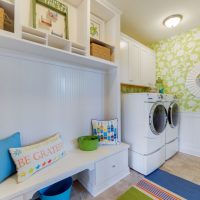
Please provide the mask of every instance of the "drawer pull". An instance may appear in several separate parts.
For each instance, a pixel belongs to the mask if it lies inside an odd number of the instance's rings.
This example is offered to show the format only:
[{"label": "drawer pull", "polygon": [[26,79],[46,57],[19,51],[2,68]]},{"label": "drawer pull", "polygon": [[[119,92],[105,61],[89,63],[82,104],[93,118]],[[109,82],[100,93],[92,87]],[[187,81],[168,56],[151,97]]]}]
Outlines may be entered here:
[{"label": "drawer pull", "polygon": [[112,168],[116,168],[116,165],[113,165]]}]

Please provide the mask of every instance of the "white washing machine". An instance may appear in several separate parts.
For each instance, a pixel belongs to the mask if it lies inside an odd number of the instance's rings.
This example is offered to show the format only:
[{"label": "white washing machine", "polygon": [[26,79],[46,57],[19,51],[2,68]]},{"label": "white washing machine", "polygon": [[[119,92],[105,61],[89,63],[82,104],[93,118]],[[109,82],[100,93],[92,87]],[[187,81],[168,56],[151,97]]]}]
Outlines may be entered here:
[{"label": "white washing machine", "polygon": [[166,160],[167,160],[173,156],[178,152],[179,148],[179,124],[180,122],[179,107],[177,99],[172,95],[165,94],[163,97],[164,104],[167,111],[168,121],[166,128]]},{"label": "white washing machine", "polygon": [[132,93],[128,94],[124,94],[122,97],[122,140],[130,145],[129,152],[129,167],[145,175],[148,175],[162,165],[165,161],[165,130],[167,123],[167,114],[166,110],[162,101],[162,95],[155,93]]}]

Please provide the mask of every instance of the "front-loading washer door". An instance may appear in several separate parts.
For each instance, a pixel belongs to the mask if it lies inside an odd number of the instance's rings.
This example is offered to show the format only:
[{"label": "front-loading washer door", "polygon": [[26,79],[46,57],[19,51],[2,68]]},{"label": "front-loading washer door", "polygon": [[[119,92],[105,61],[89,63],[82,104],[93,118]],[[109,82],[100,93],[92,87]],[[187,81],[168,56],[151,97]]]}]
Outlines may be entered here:
[{"label": "front-loading washer door", "polygon": [[163,104],[161,103],[156,103],[152,106],[149,117],[149,122],[150,128],[153,134],[155,135],[159,135],[165,130],[167,123],[167,112]]},{"label": "front-loading washer door", "polygon": [[174,102],[169,106],[168,113],[168,119],[169,125],[172,127],[170,128],[174,128],[178,126],[179,122],[179,107],[177,103],[175,102]]}]

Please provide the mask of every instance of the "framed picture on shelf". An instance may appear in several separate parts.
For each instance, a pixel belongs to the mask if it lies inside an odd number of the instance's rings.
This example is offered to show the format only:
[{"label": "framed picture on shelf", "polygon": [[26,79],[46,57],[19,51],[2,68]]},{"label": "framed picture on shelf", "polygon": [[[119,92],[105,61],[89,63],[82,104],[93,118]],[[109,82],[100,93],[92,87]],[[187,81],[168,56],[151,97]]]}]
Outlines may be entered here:
[{"label": "framed picture on shelf", "polygon": [[104,21],[92,14],[91,13],[90,20],[90,37],[91,37],[98,40],[103,41],[104,39],[104,33],[105,25]]},{"label": "framed picture on shelf", "polygon": [[58,37],[69,39],[68,26],[68,7],[64,4],[57,0],[32,0],[33,6],[33,27],[37,29],[42,30],[47,33],[49,33]]}]

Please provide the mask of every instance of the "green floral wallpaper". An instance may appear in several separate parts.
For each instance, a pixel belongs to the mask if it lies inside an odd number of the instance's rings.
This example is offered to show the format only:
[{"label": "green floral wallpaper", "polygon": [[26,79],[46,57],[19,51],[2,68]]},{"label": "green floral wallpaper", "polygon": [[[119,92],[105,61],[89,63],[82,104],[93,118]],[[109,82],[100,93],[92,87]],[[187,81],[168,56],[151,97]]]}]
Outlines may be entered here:
[{"label": "green floral wallpaper", "polygon": [[163,79],[165,91],[167,93],[175,94],[180,100],[181,111],[185,111],[200,112],[200,99],[195,98],[190,92],[186,89],[185,84],[188,73],[190,72],[194,65],[200,63],[200,27],[199,27],[185,33],[154,43],[149,46],[156,51],[157,61],[157,77],[161,77]]}]

